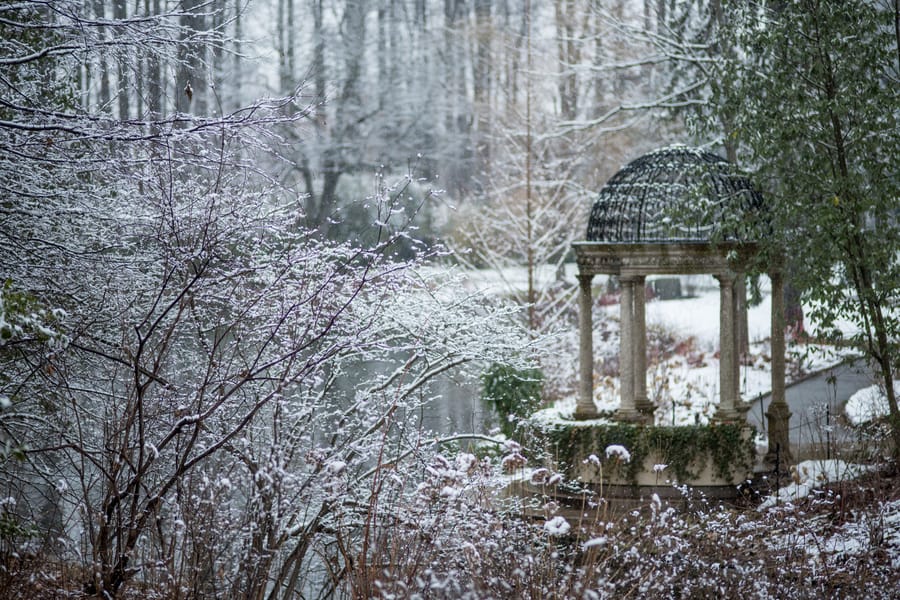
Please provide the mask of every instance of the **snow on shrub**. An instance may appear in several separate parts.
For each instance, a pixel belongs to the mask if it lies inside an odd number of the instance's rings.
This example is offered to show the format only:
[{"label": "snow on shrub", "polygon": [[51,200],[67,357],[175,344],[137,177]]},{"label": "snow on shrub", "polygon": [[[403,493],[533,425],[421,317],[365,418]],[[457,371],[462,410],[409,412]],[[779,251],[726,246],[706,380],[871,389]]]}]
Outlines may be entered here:
[{"label": "snow on shrub", "polygon": [[556,536],[562,536],[570,532],[571,527],[567,520],[563,517],[558,515],[544,523],[544,529],[549,535]]},{"label": "snow on shrub", "polygon": [[605,453],[608,459],[614,458],[626,463],[630,462],[631,458],[631,454],[623,445],[614,444],[606,447]]}]

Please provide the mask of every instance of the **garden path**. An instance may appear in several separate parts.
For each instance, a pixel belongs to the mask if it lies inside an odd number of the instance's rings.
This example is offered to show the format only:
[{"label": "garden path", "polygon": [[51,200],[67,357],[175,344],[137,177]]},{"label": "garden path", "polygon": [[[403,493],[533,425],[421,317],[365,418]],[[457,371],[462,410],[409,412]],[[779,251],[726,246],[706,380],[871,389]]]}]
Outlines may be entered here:
[{"label": "garden path", "polygon": [[[877,381],[877,374],[863,359],[851,359],[837,365],[824,369],[788,386],[786,390],[786,400],[792,413],[790,421],[790,439],[795,460],[811,457],[828,457],[830,444],[832,458],[837,446],[856,441],[856,436],[847,425],[847,421],[843,414],[844,405],[850,396],[859,390],[872,385]],[[771,394],[766,394],[754,402],[747,416],[747,421],[761,431],[766,429],[763,415],[771,401]]]}]

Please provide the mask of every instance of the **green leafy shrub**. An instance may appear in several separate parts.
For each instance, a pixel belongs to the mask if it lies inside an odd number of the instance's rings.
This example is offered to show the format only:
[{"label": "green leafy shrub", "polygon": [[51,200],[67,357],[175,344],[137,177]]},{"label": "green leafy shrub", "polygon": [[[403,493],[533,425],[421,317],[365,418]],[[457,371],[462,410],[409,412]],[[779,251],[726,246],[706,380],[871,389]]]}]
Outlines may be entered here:
[{"label": "green leafy shrub", "polygon": [[34,524],[21,520],[10,508],[8,501],[4,500],[0,502],[0,569],[9,566],[13,558],[18,557],[19,552],[25,548],[30,542],[39,536],[39,531]]},{"label": "green leafy shrub", "polygon": [[529,416],[540,407],[544,376],[538,368],[518,369],[500,364],[494,364],[481,374],[482,388],[482,400],[489,402],[499,416],[501,431],[510,438],[515,431],[519,420]]}]

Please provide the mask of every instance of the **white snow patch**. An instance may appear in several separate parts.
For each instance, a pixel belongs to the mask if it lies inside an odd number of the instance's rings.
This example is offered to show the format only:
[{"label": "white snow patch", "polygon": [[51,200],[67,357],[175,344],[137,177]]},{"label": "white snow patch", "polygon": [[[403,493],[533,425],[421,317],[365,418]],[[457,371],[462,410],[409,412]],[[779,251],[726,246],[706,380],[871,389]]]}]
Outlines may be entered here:
[{"label": "white snow patch", "polygon": [[338,460],[334,460],[326,463],[326,468],[328,472],[334,475],[337,475],[341,473],[345,470],[347,466],[346,462]]},{"label": "white snow patch", "polygon": [[766,455],[768,451],[769,443],[768,436],[762,432],[758,432],[754,437],[754,447],[756,455],[761,457]]},{"label": "white snow patch", "polygon": [[592,464],[597,467],[601,467],[601,462],[599,458],[594,454],[590,454],[587,458],[582,461],[583,464]]},{"label": "white snow patch", "polygon": [[145,444],[145,448],[153,455],[154,460],[159,458],[159,452],[157,448],[154,444],[148,442],[148,443]]},{"label": "white snow patch", "polygon": [[601,536],[599,537],[593,538],[587,541],[583,544],[583,548],[586,549],[592,547],[597,547],[606,545],[609,539],[605,536]]},{"label": "white snow patch", "polygon": [[571,527],[567,520],[561,516],[556,516],[544,523],[544,529],[548,534],[556,536],[561,536],[566,534],[570,531]]},{"label": "white snow patch", "polygon": [[[883,386],[875,385],[862,389],[853,394],[846,402],[845,411],[850,421],[855,425],[860,425],[888,415],[889,409]],[[894,382],[895,395],[900,395],[900,382]]]},{"label": "white snow patch", "polygon": [[441,497],[449,499],[454,499],[459,496],[459,490],[450,486],[446,486],[441,489],[440,494]]},{"label": "white snow patch", "polygon": [[478,465],[478,459],[473,454],[467,453],[460,453],[455,459],[457,471],[462,474],[468,474]]},{"label": "white snow patch", "polygon": [[853,479],[876,468],[872,466],[848,463],[843,460],[810,460],[799,463],[791,469],[793,483],[780,489],[774,495],[767,498],[760,506],[761,510],[770,508],[781,502],[793,502],[808,496],[812,490],[832,482]]},{"label": "white snow patch", "polygon": [[631,458],[630,452],[622,445],[615,444],[607,446],[605,453],[608,459],[614,458],[626,463],[630,462]]}]

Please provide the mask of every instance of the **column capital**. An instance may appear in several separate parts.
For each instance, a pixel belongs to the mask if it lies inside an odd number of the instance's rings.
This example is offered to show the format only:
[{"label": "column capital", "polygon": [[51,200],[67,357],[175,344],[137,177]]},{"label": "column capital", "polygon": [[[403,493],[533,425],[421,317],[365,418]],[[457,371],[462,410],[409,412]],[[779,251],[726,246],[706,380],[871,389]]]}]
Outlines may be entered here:
[{"label": "column capital", "polygon": [[771,253],[769,261],[769,267],[768,271],[771,273],[782,273],[784,269],[785,265],[785,258],[783,252],[779,251]]},{"label": "column capital", "polygon": [[724,272],[712,275],[719,281],[721,286],[727,286],[733,284],[737,278],[737,273],[731,272]]}]

